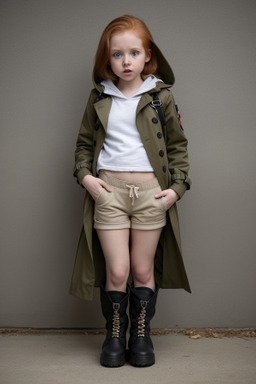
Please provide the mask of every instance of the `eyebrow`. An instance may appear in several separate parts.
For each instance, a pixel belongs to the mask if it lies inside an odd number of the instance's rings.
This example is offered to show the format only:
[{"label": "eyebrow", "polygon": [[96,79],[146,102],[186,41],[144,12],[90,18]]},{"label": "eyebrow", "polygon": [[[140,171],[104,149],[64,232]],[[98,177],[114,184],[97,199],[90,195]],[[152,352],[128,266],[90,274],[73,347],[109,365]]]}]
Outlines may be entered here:
[{"label": "eyebrow", "polygon": [[[111,51],[119,51],[123,50],[123,48],[111,48]],[[142,49],[143,48],[134,47],[129,50],[138,50],[138,51]]]}]

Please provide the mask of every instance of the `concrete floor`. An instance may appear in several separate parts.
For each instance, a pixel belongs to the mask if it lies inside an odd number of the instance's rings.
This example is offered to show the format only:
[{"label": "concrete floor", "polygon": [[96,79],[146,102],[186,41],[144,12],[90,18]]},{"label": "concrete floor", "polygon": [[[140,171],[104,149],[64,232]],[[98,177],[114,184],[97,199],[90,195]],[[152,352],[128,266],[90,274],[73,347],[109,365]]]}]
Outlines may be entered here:
[{"label": "concrete floor", "polygon": [[66,334],[45,334],[11,335],[0,335],[0,384],[53,384],[57,383],[66,384],[105,384],[109,383],[114,384],[180,384],[184,383],[189,384],[256,384],[256,338],[223,338],[219,339],[209,338],[203,338],[195,340],[180,334],[171,334],[152,337],[155,348],[156,362],[154,366],[146,368],[135,368],[127,364],[120,368],[105,368],[100,366],[99,357],[104,335]]}]

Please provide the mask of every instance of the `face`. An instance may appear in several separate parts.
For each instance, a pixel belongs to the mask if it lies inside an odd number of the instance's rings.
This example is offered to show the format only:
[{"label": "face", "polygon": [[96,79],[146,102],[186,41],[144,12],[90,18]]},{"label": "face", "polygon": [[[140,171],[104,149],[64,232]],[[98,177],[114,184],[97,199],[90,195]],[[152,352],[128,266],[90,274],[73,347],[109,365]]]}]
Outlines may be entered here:
[{"label": "face", "polygon": [[119,79],[118,84],[122,83],[122,85],[140,85],[142,81],[141,74],[144,68],[145,63],[149,61],[151,57],[150,55],[150,51],[146,52],[143,46],[142,40],[136,36],[135,32],[129,31],[125,31],[120,33],[113,35],[110,41],[110,64],[111,68],[114,73]]}]

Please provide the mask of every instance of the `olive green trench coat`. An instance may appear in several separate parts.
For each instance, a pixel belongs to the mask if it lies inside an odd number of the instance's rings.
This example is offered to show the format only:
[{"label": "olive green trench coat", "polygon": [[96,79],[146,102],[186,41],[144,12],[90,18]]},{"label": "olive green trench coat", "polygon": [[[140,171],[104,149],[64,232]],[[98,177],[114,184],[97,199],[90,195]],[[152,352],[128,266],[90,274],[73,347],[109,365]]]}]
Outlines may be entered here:
[{"label": "olive green trench coat", "polygon": [[[164,82],[158,82],[155,89],[142,95],[137,108],[136,117],[137,127],[149,159],[162,190],[171,188],[177,192],[180,198],[190,186],[188,175],[189,166],[187,150],[187,141],[178,118],[174,100],[170,88],[174,82],[174,75],[169,65],[158,48],[154,46],[157,51],[160,70],[157,74]],[[94,75],[95,88],[91,91],[78,136],[75,157],[75,164],[74,175],[80,184],[85,175],[91,174],[97,176],[96,170],[97,160],[105,139],[108,118],[112,101],[111,97],[99,97],[104,90],[99,81]],[[93,296],[93,287],[98,286],[105,280],[105,265],[104,258],[96,232],[93,227],[94,201],[85,189],[83,224],[77,251],[70,290],[71,294],[84,299],[91,300]],[[175,203],[167,213],[167,223],[162,232],[155,256],[155,279],[161,288],[183,288],[190,293],[190,288],[183,262],[177,208]],[[162,102],[166,121],[165,132],[162,132],[162,127],[156,110],[151,106],[152,94],[158,91],[158,96]]]}]

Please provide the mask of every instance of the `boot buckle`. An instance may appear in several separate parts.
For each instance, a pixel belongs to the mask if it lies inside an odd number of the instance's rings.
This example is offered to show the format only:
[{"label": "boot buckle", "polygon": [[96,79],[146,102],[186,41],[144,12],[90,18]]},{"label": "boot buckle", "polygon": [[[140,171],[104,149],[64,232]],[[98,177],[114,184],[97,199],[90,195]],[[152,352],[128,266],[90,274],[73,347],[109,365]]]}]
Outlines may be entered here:
[{"label": "boot buckle", "polygon": [[113,310],[118,311],[120,308],[120,303],[113,303]]},{"label": "boot buckle", "polygon": [[148,301],[140,300],[140,304],[142,308],[146,308],[148,303]]}]

